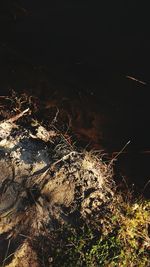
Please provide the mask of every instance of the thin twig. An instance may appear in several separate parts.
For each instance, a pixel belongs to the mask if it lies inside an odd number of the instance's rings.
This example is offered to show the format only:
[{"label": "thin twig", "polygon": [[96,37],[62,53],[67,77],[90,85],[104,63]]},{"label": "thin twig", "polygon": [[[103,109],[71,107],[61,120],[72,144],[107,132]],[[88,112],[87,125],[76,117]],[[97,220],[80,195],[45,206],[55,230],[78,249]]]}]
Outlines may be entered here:
[{"label": "thin twig", "polygon": [[57,106],[57,109],[54,119],[53,119],[51,124],[55,124],[57,122],[57,118],[60,111],[59,110]]},{"label": "thin twig", "polygon": [[148,181],[145,185],[142,191],[143,194],[145,190],[148,185],[149,183],[150,185],[150,180],[148,180]]},{"label": "thin twig", "polygon": [[126,78],[137,82],[141,84],[146,85],[146,82],[144,82],[134,77],[130,76],[127,75]]},{"label": "thin twig", "polygon": [[132,141],[129,140],[121,150],[114,156],[110,162],[110,165],[120,154],[124,153],[123,152],[130,143]]},{"label": "thin twig", "polygon": [[9,239],[7,248],[4,260],[3,261],[2,267],[6,266],[5,265],[5,263],[7,259],[10,246],[11,240],[12,239]]},{"label": "thin twig", "polygon": [[64,161],[68,159],[71,155],[75,153],[75,151],[73,151],[68,154],[64,156],[60,159],[52,164],[52,168],[56,165],[62,161]]},{"label": "thin twig", "polygon": [[23,116],[29,111],[29,108],[27,108],[27,109],[18,114],[11,118],[7,120],[7,122],[11,122],[11,123],[16,121]]}]

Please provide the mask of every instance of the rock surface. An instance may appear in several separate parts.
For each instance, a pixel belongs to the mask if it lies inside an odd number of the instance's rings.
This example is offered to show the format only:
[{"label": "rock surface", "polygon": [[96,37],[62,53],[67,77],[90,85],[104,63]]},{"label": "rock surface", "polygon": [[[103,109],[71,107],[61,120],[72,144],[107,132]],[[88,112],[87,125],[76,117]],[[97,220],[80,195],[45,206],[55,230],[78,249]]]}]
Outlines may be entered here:
[{"label": "rock surface", "polygon": [[[102,219],[102,212],[113,199],[112,179],[112,171],[101,159],[92,152],[80,151],[74,148],[67,136],[59,132],[53,125],[48,129],[38,122],[34,125],[28,109],[19,114],[4,120],[0,124],[0,263],[4,266],[43,266],[40,262],[40,242],[36,246],[38,238],[43,239],[56,229],[58,224],[63,225],[67,224],[76,227],[82,222],[87,224],[94,223]],[[51,260],[51,255],[47,255],[47,261]],[[29,116],[31,118],[26,122],[24,118]],[[52,242],[50,239],[48,245],[50,248]]]}]

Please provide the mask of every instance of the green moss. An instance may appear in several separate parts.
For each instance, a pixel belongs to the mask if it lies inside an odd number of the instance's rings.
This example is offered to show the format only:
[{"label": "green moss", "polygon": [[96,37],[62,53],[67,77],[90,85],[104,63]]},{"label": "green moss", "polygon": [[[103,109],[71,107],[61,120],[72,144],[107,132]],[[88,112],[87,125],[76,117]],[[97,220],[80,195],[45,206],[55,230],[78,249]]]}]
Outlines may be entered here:
[{"label": "green moss", "polygon": [[59,237],[60,242],[57,243],[57,248],[55,245],[53,248],[52,254],[54,266],[70,267],[79,266],[91,267],[106,266],[125,266],[134,266],[147,267],[149,260],[149,251],[150,241],[148,235],[149,220],[150,214],[149,212],[150,202],[137,202],[132,204],[127,202],[117,202],[116,198],[116,202],[112,203],[113,209],[112,217],[110,219],[111,223],[108,234],[102,230],[101,233],[92,228],[92,229],[88,226],[82,226],[82,228],[77,230],[71,227],[65,227],[60,230]]}]

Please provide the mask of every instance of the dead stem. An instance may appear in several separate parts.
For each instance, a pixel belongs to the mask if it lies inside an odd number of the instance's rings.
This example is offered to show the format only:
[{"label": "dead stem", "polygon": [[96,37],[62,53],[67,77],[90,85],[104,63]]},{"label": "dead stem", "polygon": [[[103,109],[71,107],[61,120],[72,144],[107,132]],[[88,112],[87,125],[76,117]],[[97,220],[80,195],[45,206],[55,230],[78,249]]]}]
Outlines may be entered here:
[{"label": "dead stem", "polygon": [[26,116],[26,113],[30,110],[28,107],[27,109],[18,114],[11,118],[7,120],[7,122],[11,122],[12,123],[16,121],[20,118],[24,116],[25,114]]}]

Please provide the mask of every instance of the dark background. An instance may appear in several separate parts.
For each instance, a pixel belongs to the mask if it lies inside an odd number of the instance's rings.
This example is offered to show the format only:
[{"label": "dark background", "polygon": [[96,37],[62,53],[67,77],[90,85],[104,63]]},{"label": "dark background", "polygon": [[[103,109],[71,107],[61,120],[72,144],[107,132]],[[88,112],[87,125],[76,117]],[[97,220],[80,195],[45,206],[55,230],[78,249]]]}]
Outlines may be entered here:
[{"label": "dark background", "polygon": [[128,72],[137,74],[142,78],[147,80],[149,75],[148,71],[149,67],[149,47],[150,43],[149,34],[149,7],[145,4],[147,1],[142,2],[138,1],[89,1],[80,0],[62,1],[58,0],[54,1],[16,0],[6,0],[1,2],[1,42],[6,43],[26,57],[34,62],[40,63],[54,64],[58,63],[63,64],[73,64],[81,62],[87,64],[95,64],[107,71],[118,71],[122,74]]},{"label": "dark background", "polygon": [[[150,133],[149,120],[150,72],[150,55],[149,14],[148,1],[98,1],[58,0],[54,1],[22,0],[5,0],[0,3],[0,84],[1,94],[7,94],[8,90],[12,88],[19,91],[29,88],[35,93],[39,93],[41,99],[43,97],[51,98],[51,87],[61,91],[74,103],[81,102],[81,113],[84,105],[84,110],[90,110],[96,112],[101,119],[101,113],[106,119],[105,128],[104,130],[102,144],[108,153],[119,150],[131,139],[131,143],[127,149],[127,156],[121,155],[124,166],[128,170],[126,175],[134,177],[134,181],[138,180],[138,184],[143,187],[150,177],[148,166],[150,162],[150,144],[149,139]],[[135,81],[126,78],[127,74],[145,82],[145,85]],[[85,96],[88,101],[84,102]]]}]

